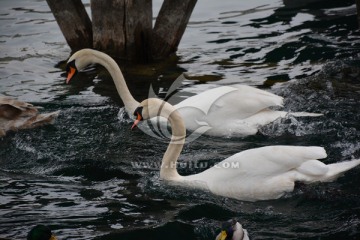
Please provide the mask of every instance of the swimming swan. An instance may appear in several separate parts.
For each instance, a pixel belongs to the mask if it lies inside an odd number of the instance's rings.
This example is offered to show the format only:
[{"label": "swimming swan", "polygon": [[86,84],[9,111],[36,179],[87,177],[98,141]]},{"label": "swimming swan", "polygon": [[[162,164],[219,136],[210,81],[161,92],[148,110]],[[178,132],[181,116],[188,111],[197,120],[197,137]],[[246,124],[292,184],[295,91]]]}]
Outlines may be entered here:
[{"label": "swimming swan", "polygon": [[135,111],[134,114],[137,118],[133,125],[132,129],[142,120],[147,120],[160,115],[169,121],[172,131],[171,140],[163,157],[160,172],[160,178],[168,181],[173,184],[206,190],[218,195],[235,199],[249,201],[276,199],[280,197],[287,192],[293,191],[295,181],[300,181],[306,183],[331,181],[335,179],[344,172],[360,164],[360,159],[336,163],[327,165],[317,160],[328,157],[323,147],[283,146],[269,146],[242,151],[224,160],[212,167],[200,173],[187,176],[181,176],[177,171],[176,166],[177,160],[182,150],[185,141],[186,131],[183,121],[179,112],[172,105],[159,99],[151,98],[143,101]]},{"label": "swimming swan", "polygon": [[[244,136],[256,134],[259,128],[279,118],[283,118],[289,113],[285,111],[274,111],[269,109],[269,107],[283,107],[283,98],[274,94],[252,87],[244,85],[237,85],[235,86],[223,86],[208,90],[187,99],[175,105],[185,121],[186,128],[191,131],[195,131],[204,125],[208,126],[205,134],[215,136]],[[110,74],[115,84],[117,90],[125,106],[127,113],[131,116],[135,109],[140,104],[132,96],[127,86],[121,71],[117,64],[111,57],[104,53],[90,49],[82,49],[73,54],[68,60],[67,69],[67,84],[75,76],[77,72],[83,69],[90,64],[99,64],[105,67]],[[297,117],[306,116],[321,116],[322,114],[302,112],[295,112],[290,114]]]},{"label": "swimming swan", "polygon": [[5,136],[7,131],[16,131],[21,129],[25,129],[32,128],[47,124],[53,123],[54,119],[59,115],[59,111],[48,113],[39,114],[38,108],[26,102],[16,100],[10,97],[0,96],[0,137]]}]

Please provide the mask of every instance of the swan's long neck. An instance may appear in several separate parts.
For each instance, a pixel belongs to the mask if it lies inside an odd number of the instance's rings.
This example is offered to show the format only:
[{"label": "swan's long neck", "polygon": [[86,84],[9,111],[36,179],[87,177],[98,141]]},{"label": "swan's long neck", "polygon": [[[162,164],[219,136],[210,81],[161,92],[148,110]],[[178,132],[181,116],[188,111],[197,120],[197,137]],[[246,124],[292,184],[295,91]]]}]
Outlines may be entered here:
[{"label": "swan's long neck", "polygon": [[119,67],[115,61],[110,57],[104,54],[100,53],[99,53],[93,58],[93,62],[99,64],[103,66],[107,69],[111,76],[114,82],[119,95],[123,102],[128,113],[131,117],[139,103],[133,97],[130,92],[128,88],[122,73]]},{"label": "swan's long neck", "polygon": [[182,150],[185,141],[186,133],[186,129],[183,121],[178,111],[176,110],[171,112],[170,116],[168,118],[172,130],[172,134],[171,141],[164,155],[162,160],[162,164],[160,172],[161,179],[178,181],[182,179],[182,176],[179,175],[176,168],[177,160]]}]

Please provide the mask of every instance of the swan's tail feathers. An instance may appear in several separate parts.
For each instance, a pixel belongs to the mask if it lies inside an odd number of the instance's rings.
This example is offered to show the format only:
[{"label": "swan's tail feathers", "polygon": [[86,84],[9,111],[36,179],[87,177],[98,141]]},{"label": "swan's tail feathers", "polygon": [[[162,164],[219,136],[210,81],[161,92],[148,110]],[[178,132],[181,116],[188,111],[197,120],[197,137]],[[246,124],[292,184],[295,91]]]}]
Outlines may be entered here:
[{"label": "swan's tail feathers", "polygon": [[320,181],[325,182],[329,182],[334,180],[339,177],[345,172],[359,165],[360,163],[360,159],[355,159],[357,160],[346,161],[332,164],[326,165],[330,168],[329,169],[327,173],[324,177],[320,179]]},{"label": "swan's tail feathers", "polygon": [[289,114],[295,117],[319,117],[324,115],[321,113],[317,113],[301,112],[290,112]]},{"label": "swan's tail feathers", "polygon": [[311,183],[320,181],[321,182],[329,182],[333,181],[339,177],[344,173],[349,170],[359,165],[360,163],[360,159],[355,159],[357,160],[346,161],[327,165],[321,161],[315,160],[309,160],[300,165],[296,170],[299,174],[296,177],[296,181],[301,181],[307,183]]}]

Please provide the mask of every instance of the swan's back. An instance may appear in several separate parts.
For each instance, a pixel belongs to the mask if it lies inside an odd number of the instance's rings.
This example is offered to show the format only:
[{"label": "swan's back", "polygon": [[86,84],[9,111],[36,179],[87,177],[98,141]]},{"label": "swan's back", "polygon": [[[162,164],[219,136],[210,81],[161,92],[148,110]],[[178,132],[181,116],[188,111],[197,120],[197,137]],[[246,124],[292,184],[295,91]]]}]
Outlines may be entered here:
[{"label": "swan's back", "polygon": [[327,156],[324,148],[320,147],[284,146],[268,146],[244,151],[234,155],[217,164],[213,167],[199,174],[193,175],[188,179],[205,182],[209,190],[214,193],[220,195],[242,200],[255,201],[255,200],[274,199],[281,197],[286,192],[292,191],[294,187],[294,183],[296,175],[294,169],[300,167],[304,162],[324,158]]},{"label": "swan's back", "polygon": [[[306,161],[317,159],[321,159],[327,157],[326,151],[323,147],[285,146],[278,145],[276,146],[269,146],[251,149],[240,152],[222,161],[212,168],[207,170],[217,169],[216,170],[226,171],[229,178],[232,172],[234,177],[238,175],[238,171],[250,173],[258,175],[268,176],[283,173],[287,171],[298,167]],[[227,170],[228,166],[233,166],[228,169]],[[225,173],[223,176],[226,178]]]},{"label": "swan's back", "polygon": [[211,89],[186,99],[176,105],[177,109],[188,107],[196,108],[202,110],[207,115],[215,114],[218,116],[224,114],[230,118],[241,119],[246,118],[262,110],[272,106],[283,106],[283,98],[274,94],[250,86],[242,85],[237,85],[235,86],[224,86]]},{"label": "swan's back", "polygon": [[[187,128],[193,131],[197,129],[201,126],[207,126],[211,127],[207,134],[212,135],[228,135],[233,133],[237,135],[248,135],[255,134],[258,129],[258,124],[254,123],[250,118],[255,116],[260,113],[264,112],[272,114],[268,107],[277,106],[282,106],[283,102],[283,98],[273,94],[253,87],[241,85],[235,86],[224,86],[212,89],[206,91],[191,97],[179,103],[175,106],[182,116],[186,124]],[[262,114],[261,119],[264,119],[265,123],[270,122],[279,117],[278,114],[274,116]],[[247,120],[248,118],[250,122],[242,122]],[[270,116],[270,120],[267,119]]]}]

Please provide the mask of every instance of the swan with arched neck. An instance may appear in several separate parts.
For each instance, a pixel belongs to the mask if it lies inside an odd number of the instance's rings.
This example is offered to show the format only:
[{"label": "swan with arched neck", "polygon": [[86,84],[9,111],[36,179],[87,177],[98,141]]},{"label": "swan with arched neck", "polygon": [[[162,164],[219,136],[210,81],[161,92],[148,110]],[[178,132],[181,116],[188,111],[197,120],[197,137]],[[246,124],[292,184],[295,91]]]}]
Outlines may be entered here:
[{"label": "swan with arched neck", "polygon": [[160,171],[160,178],[177,185],[210,191],[214,194],[240,200],[252,201],[272,199],[276,199],[293,190],[296,181],[307,183],[333,181],[342,174],[360,164],[360,159],[335,163],[327,165],[317,159],[322,159],[327,157],[324,147],[312,146],[269,146],[251,149],[243,151],[231,156],[212,167],[202,172],[193,175],[183,176],[179,174],[176,168],[178,158],[182,150],[185,141],[186,133],[186,129],[181,116],[177,109],[168,103],[156,98],[151,98],[141,102],[134,112],[136,119],[132,127],[133,129],[140,121],[150,119],[154,117],[160,116],[168,120],[172,130],[171,140],[163,156]]},{"label": "swan with arched neck", "polygon": [[[233,86],[223,86],[211,89],[186,99],[180,102],[174,106],[180,113],[184,120],[186,128],[191,131],[195,131],[205,125],[207,126],[207,131],[202,134],[217,136],[244,136],[256,134],[261,127],[274,121],[279,118],[283,118],[289,114],[298,117],[304,117],[308,116],[313,117],[323,115],[318,113],[298,112],[291,112],[271,110],[271,107],[283,107],[283,98],[272,93],[249,86],[243,85],[235,85]],[[83,49],[74,53],[69,59],[67,65],[67,84],[80,71],[91,64],[99,64],[105,67],[110,74],[114,82],[119,95],[123,102],[127,112],[130,116],[139,104],[131,94],[128,88],[123,75],[118,65],[111,57],[104,53],[90,49]]]}]

